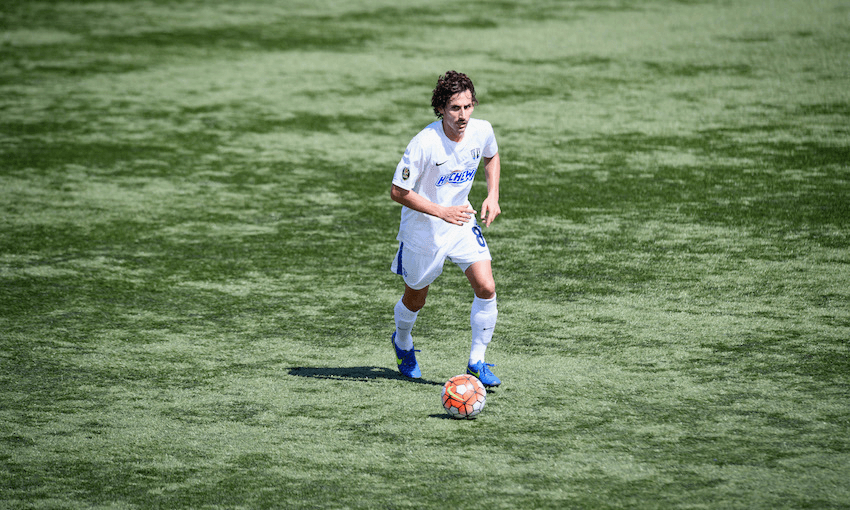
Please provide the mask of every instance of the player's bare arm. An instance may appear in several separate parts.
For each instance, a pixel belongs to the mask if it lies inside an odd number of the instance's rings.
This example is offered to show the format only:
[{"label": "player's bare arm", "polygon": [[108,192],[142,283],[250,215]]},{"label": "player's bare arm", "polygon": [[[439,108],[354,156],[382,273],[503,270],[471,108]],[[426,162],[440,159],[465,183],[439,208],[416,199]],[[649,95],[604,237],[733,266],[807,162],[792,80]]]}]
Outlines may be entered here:
[{"label": "player's bare arm", "polygon": [[431,215],[453,224],[458,225],[462,225],[468,222],[477,212],[467,205],[457,206],[441,206],[429,200],[413,191],[401,188],[393,183],[391,191],[391,198],[398,203],[416,211]]},{"label": "player's bare arm", "polygon": [[485,226],[489,227],[492,222],[501,212],[499,202],[500,159],[498,153],[491,158],[483,158],[486,180],[487,184],[488,194],[481,207],[481,219]]}]

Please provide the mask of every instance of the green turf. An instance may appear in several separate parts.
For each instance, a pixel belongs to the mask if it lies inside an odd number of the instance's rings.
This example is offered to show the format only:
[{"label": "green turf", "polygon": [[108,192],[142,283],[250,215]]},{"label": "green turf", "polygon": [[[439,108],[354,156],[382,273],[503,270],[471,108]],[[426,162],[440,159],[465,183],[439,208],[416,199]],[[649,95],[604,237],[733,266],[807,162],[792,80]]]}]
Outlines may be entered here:
[{"label": "green turf", "polygon": [[[338,508],[849,508],[850,487],[850,6],[841,0],[571,1],[539,0],[406,3],[383,1],[6,1],[0,2],[0,509]],[[391,175],[409,139],[434,117],[428,102],[436,77],[450,68],[471,74],[479,95],[476,115],[495,125],[502,161],[501,217],[485,232],[493,252],[501,316],[487,357],[503,381],[474,422],[448,420],[439,404],[441,382],[463,371],[468,350],[469,285],[453,265],[433,287],[415,330],[424,379],[412,383],[396,374],[389,337],[401,283],[390,271],[400,207],[388,198]],[[485,198],[483,179],[473,187],[474,204]]]}]

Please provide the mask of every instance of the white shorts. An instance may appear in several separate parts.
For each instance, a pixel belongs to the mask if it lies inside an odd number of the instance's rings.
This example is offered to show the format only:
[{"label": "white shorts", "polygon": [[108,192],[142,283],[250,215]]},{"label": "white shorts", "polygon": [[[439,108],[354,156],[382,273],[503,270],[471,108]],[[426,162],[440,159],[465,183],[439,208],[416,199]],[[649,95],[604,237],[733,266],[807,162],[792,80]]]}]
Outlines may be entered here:
[{"label": "white shorts", "polygon": [[473,220],[471,227],[463,230],[463,235],[459,236],[454,243],[441,249],[434,253],[423,253],[409,249],[402,241],[391,265],[391,271],[402,276],[406,284],[414,290],[420,290],[430,285],[442,272],[444,264],[447,259],[454,263],[464,272],[474,263],[484,260],[492,260],[489,248],[483,236],[481,229]]}]

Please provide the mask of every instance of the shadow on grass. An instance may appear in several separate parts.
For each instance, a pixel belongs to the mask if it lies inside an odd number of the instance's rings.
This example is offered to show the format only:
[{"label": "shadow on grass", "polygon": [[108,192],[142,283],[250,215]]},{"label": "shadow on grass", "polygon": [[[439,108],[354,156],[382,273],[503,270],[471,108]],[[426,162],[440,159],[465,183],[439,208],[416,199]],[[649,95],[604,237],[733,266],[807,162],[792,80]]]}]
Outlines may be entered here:
[{"label": "shadow on grass", "polygon": [[381,379],[398,380],[422,384],[442,386],[445,383],[421,379],[414,379],[408,378],[402,375],[397,371],[382,367],[366,366],[360,366],[358,367],[294,367],[289,370],[289,374],[295,376],[322,379],[344,380],[355,381],[367,381]]},{"label": "shadow on grass", "polygon": [[459,421],[474,421],[472,420],[462,420],[453,418],[446,413],[436,413],[428,416],[429,418],[440,419]]}]

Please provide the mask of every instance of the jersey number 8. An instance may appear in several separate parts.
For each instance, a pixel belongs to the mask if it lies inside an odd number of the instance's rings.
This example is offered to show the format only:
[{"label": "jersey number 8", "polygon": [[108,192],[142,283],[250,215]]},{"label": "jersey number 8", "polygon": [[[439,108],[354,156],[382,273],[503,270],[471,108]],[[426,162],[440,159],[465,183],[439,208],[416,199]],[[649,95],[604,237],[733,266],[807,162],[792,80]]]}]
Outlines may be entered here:
[{"label": "jersey number 8", "polygon": [[486,247],[486,243],[481,230],[479,226],[474,226],[471,231],[475,234],[478,244],[482,247]]}]

